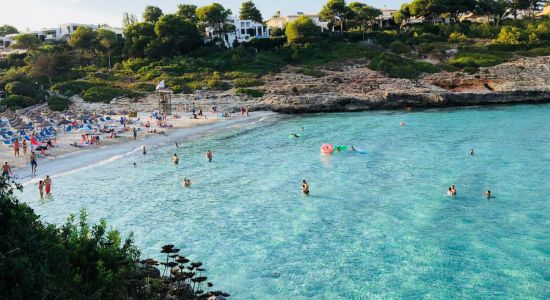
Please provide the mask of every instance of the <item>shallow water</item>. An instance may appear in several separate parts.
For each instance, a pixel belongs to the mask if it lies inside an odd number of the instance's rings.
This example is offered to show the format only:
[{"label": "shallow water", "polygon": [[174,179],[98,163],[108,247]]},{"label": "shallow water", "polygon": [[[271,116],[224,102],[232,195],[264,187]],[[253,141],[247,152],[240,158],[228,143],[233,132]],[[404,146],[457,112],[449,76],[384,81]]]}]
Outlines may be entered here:
[{"label": "shallow water", "polygon": [[[182,253],[205,264],[209,277],[219,289],[230,292],[234,299],[302,299],[314,297],[321,299],[407,298],[550,298],[550,292],[550,141],[550,105],[540,105],[421,111],[412,113],[373,112],[282,117],[191,140],[181,141],[179,149],[165,145],[150,149],[147,157],[136,152],[100,166],[84,169],[54,178],[53,197],[40,201],[35,185],[26,186],[23,197],[45,221],[63,224],[68,214],[85,208],[93,221],[103,218],[125,234],[133,232],[144,257],[157,256],[161,246],[170,242],[183,249]],[[319,146],[325,142],[355,146],[366,150],[367,154],[340,153],[329,156],[319,154]],[[310,182],[312,193],[308,198],[299,193],[302,177]],[[453,184],[458,187],[457,198],[446,197],[446,189]],[[214,161],[208,164],[203,155],[206,149],[214,149]],[[192,177],[193,185],[188,190],[181,187],[183,177]],[[497,198],[488,201],[482,194],[490,188]],[[173,165],[170,158],[175,152],[182,158],[179,165]],[[298,132],[303,137],[288,139],[289,132]],[[468,155],[470,147],[475,149],[475,156]],[[398,126],[403,119],[407,126]]]}]

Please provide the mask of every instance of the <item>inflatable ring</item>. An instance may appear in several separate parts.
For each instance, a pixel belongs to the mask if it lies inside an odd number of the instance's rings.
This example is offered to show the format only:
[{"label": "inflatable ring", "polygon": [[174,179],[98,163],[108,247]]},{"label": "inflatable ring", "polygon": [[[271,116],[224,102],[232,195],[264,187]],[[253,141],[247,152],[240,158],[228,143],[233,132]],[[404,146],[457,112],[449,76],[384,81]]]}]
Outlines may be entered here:
[{"label": "inflatable ring", "polygon": [[334,151],[334,147],[330,144],[323,144],[320,149],[322,153],[329,154],[333,152]]}]

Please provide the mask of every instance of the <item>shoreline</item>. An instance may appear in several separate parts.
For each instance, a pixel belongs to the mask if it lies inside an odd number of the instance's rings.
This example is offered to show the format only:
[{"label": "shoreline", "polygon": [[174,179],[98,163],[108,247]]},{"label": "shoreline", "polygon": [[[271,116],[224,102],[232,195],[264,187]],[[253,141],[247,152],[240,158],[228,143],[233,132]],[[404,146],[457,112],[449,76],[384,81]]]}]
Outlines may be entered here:
[{"label": "shoreline", "polygon": [[277,116],[277,112],[265,111],[256,111],[248,117],[239,118],[206,124],[198,124],[194,126],[174,129],[169,131],[164,135],[145,136],[143,139],[123,141],[119,143],[75,151],[59,156],[52,160],[45,160],[40,163],[35,177],[30,176],[30,166],[13,168],[13,176],[22,186],[32,183],[45,176],[55,177],[86,168],[97,166],[118,159],[140,150],[143,145],[150,149],[158,146],[166,145],[179,139],[189,139],[200,135],[227,130],[236,126],[250,125],[262,121],[267,118]]}]

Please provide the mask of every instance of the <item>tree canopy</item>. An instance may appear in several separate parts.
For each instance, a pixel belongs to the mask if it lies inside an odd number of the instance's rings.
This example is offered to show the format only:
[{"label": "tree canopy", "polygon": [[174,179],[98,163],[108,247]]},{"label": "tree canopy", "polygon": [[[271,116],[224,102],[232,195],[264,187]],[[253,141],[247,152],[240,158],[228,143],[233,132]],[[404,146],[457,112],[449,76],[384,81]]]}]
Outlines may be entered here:
[{"label": "tree canopy", "polygon": [[156,23],[163,14],[162,10],[158,7],[154,6],[146,6],[143,13],[143,20],[146,22],[152,23]]},{"label": "tree canopy", "polygon": [[378,17],[382,14],[381,10],[366,4],[358,2],[353,2],[349,4],[350,16],[351,21],[359,26],[362,30],[368,26],[372,26],[377,17]]},{"label": "tree canopy", "polygon": [[15,37],[15,43],[14,47],[16,48],[23,49],[34,49],[40,46],[41,42],[41,41],[36,35],[30,34],[22,34]]},{"label": "tree canopy", "polygon": [[155,25],[155,32],[161,42],[163,49],[165,49],[168,55],[179,55],[185,52],[195,49],[201,45],[201,37],[195,25],[174,14],[169,14],[161,17]]},{"label": "tree canopy", "polygon": [[197,6],[196,5],[186,4],[178,4],[178,9],[176,14],[181,17],[185,20],[194,24],[198,21],[196,10],[197,10]]},{"label": "tree canopy", "polygon": [[240,10],[240,14],[239,18],[242,20],[251,20],[260,23],[264,22],[260,11],[256,8],[255,4],[251,1],[246,1],[244,2],[243,2]]},{"label": "tree canopy", "polygon": [[197,16],[200,22],[202,22],[204,26],[208,26],[214,29],[215,35],[221,35],[227,31],[226,20],[232,13],[230,9],[225,9],[221,4],[217,3],[213,3],[213,4],[201,7],[196,10]]},{"label": "tree canopy", "polygon": [[297,44],[311,42],[316,40],[320,34],[320,27],[315,24],[312,20],[304,16],[302,16],[294,21],[287,24],[286,30],[286,34],[289,44]]},{"label": "tree canopy", "polygon": [[139,23],[131,24],[124,29],[124,34],[126,39],[125,43],[124,52],[127,56],[132,57],[144,57],[147,53],[152,54],[150,52],[153,42],[156,38],[155,29],[153,24],[144,22]]},{"label": "tree canopy", "polygon": [[6,24],[1,26],[0,27],[0,36],[4,36],[10,34],[18,33],[18,29],[13,26]]},{"label": "tree canopy", "polygon": [[320,16],[323,20],[332,22],[340,25],[341,31],[343,31],[343,25],[345,21],[350,15],[350,10],[346,4],[345,0],[329,0],[322,8],[320,12]]}]

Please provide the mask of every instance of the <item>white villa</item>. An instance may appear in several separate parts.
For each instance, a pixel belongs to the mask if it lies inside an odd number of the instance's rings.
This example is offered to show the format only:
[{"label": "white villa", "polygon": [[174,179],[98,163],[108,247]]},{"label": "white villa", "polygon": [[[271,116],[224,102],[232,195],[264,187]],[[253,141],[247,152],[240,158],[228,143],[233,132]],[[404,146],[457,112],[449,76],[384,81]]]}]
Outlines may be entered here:
[{"label": "white villa", "polygon": [[32,34],[39,38],[42,42],[48,43],[65,40],[79,27],[85,27],[97,30],[101,28],[113,31],[119,36],[122,37],[123,35],[123,28],[115,28],[104,24],[102,25],[79,24],[77,23],[67,23],[65,24],[61,24],[57,27],[49,28],[44,28],[40,30],[23,32],[4,36],[0,36],[0,50],[3,49],[8,48],[15,43],[15,37],[22,34]]},{"label": "white villa", "polygon": [[299,12],[293,15],[283,16],[278,11],[274,16],[267,20],[266,19],[266,23],[269,28],[278,28],[283,29],[286,24],[294,21],[299,18],[304,16],[310,19],[318,26],[322,28],[322,30],[328,30],[328,23],[321,20],[319,14],[304,14],[303,12]]},{"label": "white villa", "polygon": [[[254,38],[269,38],[270,34],[270,29],[263,24],[250,20],[241,20],[236,17],[232,16],[227,19],[227,23],[231,24],[235,26],[235,31],[226,33],[223,39],[224,45],[228,48],[232,48],[235,42],[247,42]],[[208,42],[212,41],[213,39],[217,37],[214,28],[208,26],[205,30],[205,41]]]}]

